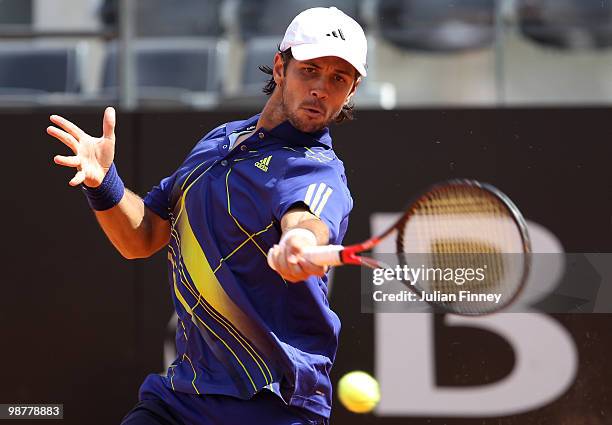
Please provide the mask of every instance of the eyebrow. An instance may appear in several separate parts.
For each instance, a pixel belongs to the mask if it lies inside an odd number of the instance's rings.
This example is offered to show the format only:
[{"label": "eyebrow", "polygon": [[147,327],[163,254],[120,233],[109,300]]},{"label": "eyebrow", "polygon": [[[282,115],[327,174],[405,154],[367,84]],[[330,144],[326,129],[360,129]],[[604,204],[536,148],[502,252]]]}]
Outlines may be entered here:
[{"label": "eyebrow", "polygon": [[[338,68],[334,68],[334,71],[339,74],[343,75],[349,78],[353,77],[352,76],[351,73],[345,70]],[[302,62],[317,69],[321,69],[321,66],[320,66],[313,62],[309,61],[304,61]]]}]

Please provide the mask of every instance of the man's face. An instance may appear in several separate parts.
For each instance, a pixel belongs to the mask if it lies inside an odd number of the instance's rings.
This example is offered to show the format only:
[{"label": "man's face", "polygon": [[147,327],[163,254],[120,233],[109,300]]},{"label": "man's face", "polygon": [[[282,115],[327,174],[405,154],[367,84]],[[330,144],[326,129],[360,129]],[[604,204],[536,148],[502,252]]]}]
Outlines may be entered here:
[{"label": "man's face", "polygon": [[305,132],[315,132],[325,127],[335,119],[354,92],[359,82],[355,80],[356,71],[350,64],[341,58],[329,56],[305,61],[290,60],[284,73],[281,57],[277,54],[275,58],[275,78],[281,91],[281,104],[282,112],[294,127]]}]

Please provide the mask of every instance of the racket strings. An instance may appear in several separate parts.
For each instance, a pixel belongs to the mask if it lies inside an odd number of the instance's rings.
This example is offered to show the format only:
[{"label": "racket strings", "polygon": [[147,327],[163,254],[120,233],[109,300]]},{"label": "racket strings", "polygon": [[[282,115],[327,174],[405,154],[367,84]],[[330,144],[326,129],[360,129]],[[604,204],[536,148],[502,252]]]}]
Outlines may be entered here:
[{"label": "racket strings", "polygon": [[[478,313],[500,309],[498,305],[491,305],[489,301],[473,301],[481,299],[485,300],[487,294],[501,294],[503,298],[510,299],[521,285],[521,262],[510,253],[523,253],[523,243],[521,234],[510,210],[500,199],[481,187],[468,185],[450,185],[431,191],[419,199],[413,206],[410,217],[399,232],[398,244],[407,259],[412,257],[409,262],[422,268],[424,277],[432,277],[420,281],[416,286],[424,292],[449,295],[447,305],[450,310],[462,313]],[[459,293],[470,293],[470,301],[460,301]]]},{"label": "racket strings", "polygon": [[508,216],[508,208],[504,205],[494,196],[488,192],[476,187],[466,186],[447,186],[439,189],[440,190],[430,192],[421,198],[415,205],[416,209],[422,213],[437,214],[498,214]]}]

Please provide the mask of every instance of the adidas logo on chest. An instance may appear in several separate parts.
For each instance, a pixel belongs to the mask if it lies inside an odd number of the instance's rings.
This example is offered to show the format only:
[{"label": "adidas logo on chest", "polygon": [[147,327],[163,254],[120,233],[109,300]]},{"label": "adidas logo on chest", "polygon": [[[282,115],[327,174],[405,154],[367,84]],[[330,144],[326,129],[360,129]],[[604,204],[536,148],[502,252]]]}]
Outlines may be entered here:
[{"label": "adidas logo on chest", "polygon": [[270,156],[269,156],[258,161],[254,163],[255,166],[261,170],[265,172],[267,172],[272,156],[271,154]]}]

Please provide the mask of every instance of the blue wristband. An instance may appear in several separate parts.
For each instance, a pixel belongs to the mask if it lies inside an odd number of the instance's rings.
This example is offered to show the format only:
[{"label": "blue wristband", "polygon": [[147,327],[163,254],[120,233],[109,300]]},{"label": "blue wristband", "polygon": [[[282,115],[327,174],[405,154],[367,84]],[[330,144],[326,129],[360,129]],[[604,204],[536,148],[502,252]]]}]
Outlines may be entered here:
[{"label": "blue wristband", "polygon": [[102,182],[98,187],[92,188],[82,184],[81,186],[90,206],[93,210],[100,211],[108,210],[118,204],[121,200],[124,194],[125,188],[124,184],[118,174],[114,163],[112,163]]}]

